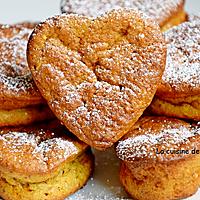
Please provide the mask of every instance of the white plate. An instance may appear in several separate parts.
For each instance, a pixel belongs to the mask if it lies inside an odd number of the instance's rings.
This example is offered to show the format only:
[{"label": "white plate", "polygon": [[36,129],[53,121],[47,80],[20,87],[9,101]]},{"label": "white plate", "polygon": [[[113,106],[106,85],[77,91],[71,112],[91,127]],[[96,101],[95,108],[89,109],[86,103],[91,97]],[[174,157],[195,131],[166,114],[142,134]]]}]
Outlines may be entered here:
[{"label": "white plate", "polygon": [[[80,190],[77,193],[66,199],[71,200],[117,200],[128,199],[127,195],[121,186],[119,182],[118,169],[119,171],[119,161],[116,157],[114,153],[113,148],[104,152],[94,151],[96,158],[95,170],[94,175],[84,188]],[[18,1],[10,0],[0,0],[0,23],[11,23],[30,20],[33,21],[39,21],[44,19],[50,16],[60,13],[59,7],[60,3],[60,0],[16,0]],[[194,13],[200,13],[200,0],[188,0],[186,8],[189,12]],[[200,200],[200,191],[193,196],[186,200]]]}]

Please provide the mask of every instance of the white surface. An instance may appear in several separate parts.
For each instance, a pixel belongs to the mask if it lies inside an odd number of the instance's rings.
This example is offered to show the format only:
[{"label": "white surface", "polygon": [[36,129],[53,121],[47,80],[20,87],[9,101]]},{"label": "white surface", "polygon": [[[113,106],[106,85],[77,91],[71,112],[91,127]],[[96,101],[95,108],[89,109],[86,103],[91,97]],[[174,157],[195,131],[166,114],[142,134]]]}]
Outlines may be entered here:
[{"label": "white surface", "polygon": [[[96,164],[94,176],[88,183],[85,187],[72,196],[67,199],[69,200],[103,200],[120,199],[129,199],[121,186],[119,182],[118,175],[119,162],[112,150],[108,150],[107,152],[103,152],[95,151],[96,159]],[[0,0],[0,23],[12,23],[31,20],[32,21],[38,21],[43,20],[48,17],[60,13],[59,7],[60,5],[60,0]],[[196,13],[200,13],[200,0],[187,0],[187,5],[186,7],[189,12]],[[187,200],[200,200],[200,190],[198,193]]]}]

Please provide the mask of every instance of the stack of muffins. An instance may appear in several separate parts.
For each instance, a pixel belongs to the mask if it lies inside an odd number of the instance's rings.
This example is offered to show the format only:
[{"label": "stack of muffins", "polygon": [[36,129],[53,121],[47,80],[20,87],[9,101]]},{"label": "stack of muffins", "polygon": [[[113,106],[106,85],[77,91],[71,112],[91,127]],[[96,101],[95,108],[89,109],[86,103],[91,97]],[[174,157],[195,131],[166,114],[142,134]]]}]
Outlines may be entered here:
[{"label": "stack of muffins", "polygon": [[0,128],[0,197],[6,200],[11,199],[25,200],[32,199],[36,200],[49,199],[63,199],[83,186],[91,175],[93,168],[93,163],[94,159],[89,146],[77,139],[58,122],[39,92],[34,82],[26,60],[26,50],[29,37],[36,24],[25,22],[20,24],[10,25],[0,25],[0,73]]},{"label": "stack of muffins", "polygon": [[52,17],[38,24],[28,22],[12,25],[0,25],[0,32],[0,139],[0,197],[6,200],[43,200],[64,199],[69,195],[81,188],[92,174],[94,163],[94,159],[90,147],[102,150],[115,145],[116,153],[121,161],[120,180],[125,189],[134,199],[143,200],[168,200],[185,198],[195,193],[200,185],[200,129],[199,125],[200,117],[200,24],[199,16],[187,15],[184,9],[184,0],[164,0],[161,5],[159,0],[122,0],[100,0],[96,1],[84,0],[62,0],[61,5],[62,14]]}]

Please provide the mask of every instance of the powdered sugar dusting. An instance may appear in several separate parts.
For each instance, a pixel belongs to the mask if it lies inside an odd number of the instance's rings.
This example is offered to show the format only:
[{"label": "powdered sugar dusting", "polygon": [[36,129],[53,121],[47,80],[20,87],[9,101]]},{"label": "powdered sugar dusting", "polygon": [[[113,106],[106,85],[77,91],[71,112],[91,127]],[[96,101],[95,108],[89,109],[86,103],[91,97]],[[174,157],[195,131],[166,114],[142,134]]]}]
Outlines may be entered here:
[{"label": "powdered sugar dusting", "polygon": [[[98,146],[98,148],[105,148],[110,146],[118,140],[124,130],[136,121],[151,101],[154,95],[161,78],[165,63],[165,52],[166,50],[163,37],[158,26],[150,19],[136,10],[121,9],[110,13],[93,21],[86,18],[84,20],[76,15],[61,15],[49,20],[40,26],[53,25],[47,28],[51,31],[58,30],[63,32],[57,32],[57,38],[47,37],[42,48],[39,50],[42,56],[30,60],[30,65],[38,85],[43,91],[44,98],[49,102],[49,105],[59,119],[72,132],[79,138],[92,146]],[[84,25],[78,37],[73,33],[74,27],[68,24],[76,24],[77,22]],[[32,44],[36,41],[38,37],[37,32],[42,33],[45,28],[37,27],[36,33],[32,38]],[[37,48],[33,45],[29,49],[39,55]],[[142,26],[137,26],[139,22]],[[115,20],[118,25],[115,25]]]},{"label": "powdered sugar dusting", "polygon": [[[116,148],[117,153],[120,159],[128,161],[132,161],[139,158],[147,158],[156,160],[157,159],[162,159],[160,160],[168,159],[166,154],[164,155],[156,154],[156,149],[163,150],[168,150],[172,149],[173,150],[177,150],[182,149],[182,144],[185,144],[187,147],[183,149],[189,149],[191,148],[190,144],[190,140],[195,137],[200,135],[200,128],[196,127],[189,127],[181,126],[177,128],[168,128],[162,129],[158,132],[152,132],[151,128],[148,129],[150,130],[145,130],[145,133],[140,135],[132,136],[126,139],[119,142]],[[170,158],[173,155],[169,155]]]},{"label": "powdered sugar dusting", "polygon": [[88,16],[96,17],[105,13],[113,9],[126,8],[135,8],[145,13],[156,20],[160,23],[164,22],[170,17],[172,13],[176,12],[177,8],[183,3],[183,0],[163,0],[162,3],[158,0],[135,0],[137,1],[131,0],[133,1],[127,0],[92,0],[94,1],[88,0],[62,0],[61,4],[61,8],[62,12],[71,13],[75,13]]},{"label": "powdered sugar dusting", "polygon": [[168,51],[167,56],[167,63],[165,71],[163,77],[163,82],[169,84],[174,88],[179,88],[184,86],[189,87],[200,87],[200,30],[200,21],[189,22],[182,24],[177,27],[173,28],[165,33],[167,44]]},{"label": "powdered sugar dusting", "polygon": [[197,15],[193,14],[188,14],[188,21],[192,22],[198,20],[200,20],[200,14]]},{"label": "powdered sugar dusting", "polygon": [[52,152],[52,148],[55,152],[56,149],[56,152],[60,150],[64,152],[60,154],[56,153],[53,155],[55,156],[59,159],[66,159],[70,156],[75,153],[77,153],[77,148],[73,143],[73,142],[61,139],[62,138],[53,138],[46,141],[44,141],[39,144],[33,151],[33,155],[39,153],[44,155],[44,161],[47,161],[48,159],[48,155],[51,150]]},{"label": "powdered sugar dusting", "polygon": [[16,26],[2,25],[0,28],[0,83],[2,86],[4,90],[9,90],[15,92],[23,91],[27,91],[29,89],[33,89],[34,85],[31,74],[28,67],[26,59],[26,51],[28,39],[32,31],[32,29],[24,28],[21,26]]},{"label": "powdered sugar dusting", "polygon": [[12,132],[2,135],[0,135],[0,140],[3,141],[4,145],[7,145],[12,146],[11,152],[14,152],[21,151],[21,150],[17,148],[20,147],[23,145],[31,145],[36,146],[39,141],[40,138],[38,137],[33,136],[35,135],[24,133],[26,132]]},{"label": "powdered sugar dusting", "polygon": [[3,131],[0,132],[0,161],[6,162],[4,160],[11,156],[13,158],[10,160],[18,160],[22,165],[26,165],[26,161],[24,157],[28,157],[30,162],[34,160],[37,160],[39,164],[43,163],[50,169],[54,167],[56,162],[62,162],[66,160],[71,156],[77,154],[79,150],[76,146],[72,140],[68,140],[60,137],[56,137],[56,136],[52,131],[48,136],[43,134],[47,134],[42,130],[36,133],[36,134],[32,132],[28,133],[26,132],[22,132],[8,131],[5,135]]}]

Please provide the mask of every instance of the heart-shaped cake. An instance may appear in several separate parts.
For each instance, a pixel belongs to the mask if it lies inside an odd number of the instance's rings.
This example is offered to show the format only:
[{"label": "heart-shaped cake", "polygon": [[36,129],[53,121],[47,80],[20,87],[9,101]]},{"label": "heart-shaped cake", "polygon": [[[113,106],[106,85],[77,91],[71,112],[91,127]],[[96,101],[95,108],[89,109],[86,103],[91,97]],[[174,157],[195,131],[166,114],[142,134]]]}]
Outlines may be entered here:
[{"label": "heart-shaped cake", "polygon": [[29,66],[32,72],[35,81],[42,95],[47,101],[50,107],[59,120],[73,133],[79,138],[88,144],[99,149],[104,149],[111,146],[125,134],[135,123],[152,100],[162,76],[164,70],[166,58],[166,49],[165,42],[158,25],[153,20],[136,10],[122,9],[114,10],[96,19],[75,15],[62,15],[53,17],[40,24],[36,27],[29,40],[27,54]]}]

